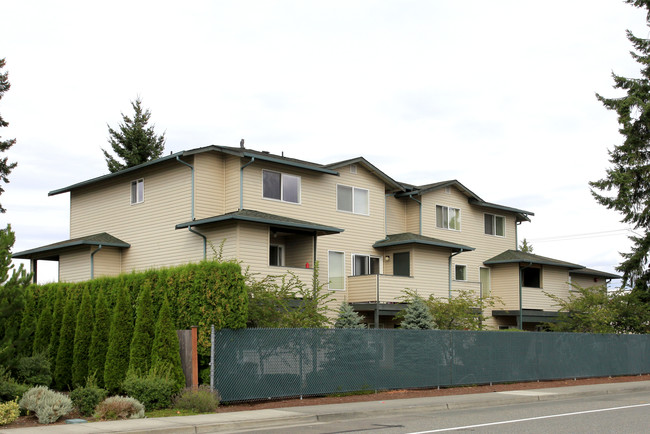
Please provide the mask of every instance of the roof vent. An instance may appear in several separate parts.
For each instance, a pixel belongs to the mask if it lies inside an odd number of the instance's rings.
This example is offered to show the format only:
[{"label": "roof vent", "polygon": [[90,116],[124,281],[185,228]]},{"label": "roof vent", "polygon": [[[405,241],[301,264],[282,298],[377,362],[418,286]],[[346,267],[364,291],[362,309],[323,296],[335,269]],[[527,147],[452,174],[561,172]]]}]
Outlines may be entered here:
[{"label": "roof vent", "polygon": [[350,173],[353,174],[357,174],[357,165],[355,164],[351,164],[350,167]]},{"label": "roof vent", "polygon": [[270,154],[270,152],[268,151],[262,151],[263,154]]}]

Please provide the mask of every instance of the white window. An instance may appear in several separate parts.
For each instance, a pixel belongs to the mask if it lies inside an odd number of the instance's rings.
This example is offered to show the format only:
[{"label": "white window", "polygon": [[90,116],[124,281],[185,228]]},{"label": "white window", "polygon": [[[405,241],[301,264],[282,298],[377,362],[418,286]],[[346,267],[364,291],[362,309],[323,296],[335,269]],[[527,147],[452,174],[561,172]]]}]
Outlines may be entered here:
[{"label": "white window", "polygon": [[274,266],[285,266],[284,255],[284,246],[280,245],[274,245],[270,245],[269,260],[269,265]]},{"label": "white window", "polygon": [[457,265],[459,264],[455,265],[455,280],[460,281],[465,281],[467,280],[466,269],[466,265]]},{"label": "white window", "polygon": [[359,188],[342,185],[337,185],[337,210],[356,214],[369,215],[369,191],[366,189]]},{"label": "white window", "polygon": [[131,204],[136,204],[144,202],[144,179],[139,179],[131,182]]},{"label": "white window", "polygon": [[436,226],[439,228],[461,231],[461,222],[460,209],[444,206],[436,205]]},{"label": "white window", "polygon": [[484,220],[485,234],[504,237],[505,235],[505,217],[489,214],[484,214]]},{"label": "white window", "polygon": [[366,255],[356,255],[352,255],[353,270],[352,274],[356,276],[360,275],[379,274],[379,270],[380,258]]},{"label": "white window", "polygon": [[300,203],[300,178],[301,177],[278,172],[263,170],[263,198],[278,200],[293,203]]},{"label": "white window", "polygon": [[329,290],[341,290],[345,289],[345,256],[344,252],[330,251],[328,253],[328,272]]}]

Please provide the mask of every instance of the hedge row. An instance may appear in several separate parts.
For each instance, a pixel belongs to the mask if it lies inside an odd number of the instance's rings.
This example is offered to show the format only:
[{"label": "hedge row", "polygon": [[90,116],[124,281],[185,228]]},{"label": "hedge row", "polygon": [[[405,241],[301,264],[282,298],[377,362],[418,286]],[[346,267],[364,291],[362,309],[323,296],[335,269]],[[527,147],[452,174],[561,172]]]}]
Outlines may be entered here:
[{"label": "hedge row", "polygon": [[[155,326],[164,299],[168,302],[164,316],[174,329],[187,329],[194,325],[199,327],[199,353],[204,359],[209,356],[210,336],[210,325],[214,324],[216,328],[242,328],[247,325],[248,299],[240,266],[235,262],[205,262],[104,278],[78,283],[57,283],[30,286],[25,293],[25,305],[20,326],[23,331],[32,329],[31,338],[19,350],[20,356],[27,356],[44,351],[48,352],[57,389],[64,389],[77,384],[90,373],[96,373],[97,379],[101,381],[105,365],[111,365],[111,378],[123,378],[128,370],[141,374],[150,367],[151,361],[146,358],[155,342]],[[111,347],[109,333],[123,333],[125,348]],[[116,314],[125,325],[125,330],[113,330]],[[115,359],[117,353],[124,361],[118,365],[106,363],[107,357]],[[134,357],[133,365],[129,365],[129,357]]]}]

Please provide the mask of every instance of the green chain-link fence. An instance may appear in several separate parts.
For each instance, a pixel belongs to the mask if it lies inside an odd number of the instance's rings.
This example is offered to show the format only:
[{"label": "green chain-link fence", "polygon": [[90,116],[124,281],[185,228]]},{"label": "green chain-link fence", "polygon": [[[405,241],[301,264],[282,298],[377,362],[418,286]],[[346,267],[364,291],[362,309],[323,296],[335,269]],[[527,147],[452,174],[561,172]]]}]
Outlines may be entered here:
[{"label": "green chain-link fence", "polygon": [[243,329],[217,331],[214,340],[214,385],[224,402],[228,402],[297,396],[319,395],[344,392],[444,386],[616,375],[630,375],[650,372],[650,335],[601,335],[570,333],[494,332],[392,330],[312,329]]}]

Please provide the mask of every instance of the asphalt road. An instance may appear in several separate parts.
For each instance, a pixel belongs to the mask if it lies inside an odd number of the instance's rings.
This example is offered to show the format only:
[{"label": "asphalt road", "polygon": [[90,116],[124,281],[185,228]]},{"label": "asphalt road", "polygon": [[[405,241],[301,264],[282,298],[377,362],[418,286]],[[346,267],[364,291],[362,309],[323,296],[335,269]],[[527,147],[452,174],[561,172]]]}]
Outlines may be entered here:
[{"label": "asphalt road", "polygon": [[389,415],[367,419],[358,419],[326,423],[322,422],[305,425],[287,426],[235,432],[282,434],[307,434],[362,433],[375,434],[460,432],[493,433],[639,433],[650,432],[650,392],[626,393],[583,397],[576,399],[539,401],[523,404],[461,410],[431,411],[408,415]]}]

